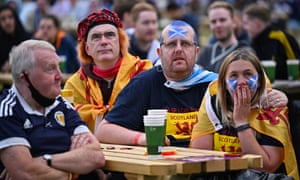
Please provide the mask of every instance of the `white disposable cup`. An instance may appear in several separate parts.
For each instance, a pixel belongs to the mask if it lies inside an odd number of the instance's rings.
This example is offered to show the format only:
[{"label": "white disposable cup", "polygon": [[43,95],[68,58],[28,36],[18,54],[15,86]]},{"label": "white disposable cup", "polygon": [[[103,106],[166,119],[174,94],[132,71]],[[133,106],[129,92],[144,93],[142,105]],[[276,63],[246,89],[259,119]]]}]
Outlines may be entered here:
[{"label": "white disposable cup", "polygon": [[148,115],[162,115],[160,114],[165,115],[166,115],[168,111],[169,110],[163,109],[149,109],[148,111],[147,109]]},{"label": "white disposable cup", "polygon": [[144,119],[144,126],[164,126],[164,121],[151,121],[147,120],[145,121]]},{"label": "white disposable cup", "polygon": [[165,118],[165,115],[144,115],[143,117],[145,121],[145,119],[148,120],[163,120],[164,122]]},{"label": "white disposable cup", "polygon": [[276,62],[272,60],[262,60],[261,63],[263,66],[269,67],[272,66],[270,67],[275,67],[276,66]]},{"label": "white disposable cup", "polygon": [[144,120],[143,118],[144,124],[145,126],[158,125],[165,125],[165,115],[145,115],[143,116]]},{"label": "white disposable cup", "polygon": [[287,59],[287,64],[294,65],[299,65],[299,60],[297,59],[294,60],[290,59],[288,61]]}]

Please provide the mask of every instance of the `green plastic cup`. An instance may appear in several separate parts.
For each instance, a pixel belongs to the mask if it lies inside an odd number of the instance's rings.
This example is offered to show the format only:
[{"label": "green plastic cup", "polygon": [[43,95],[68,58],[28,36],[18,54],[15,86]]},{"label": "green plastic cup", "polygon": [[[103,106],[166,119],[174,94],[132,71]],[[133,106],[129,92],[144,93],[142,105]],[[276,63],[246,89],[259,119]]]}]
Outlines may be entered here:
[{"label": "green plastic cup", "polygon": [[145,116],[144,117],[144,124],[146,136],[147,148],[148,158],[151,159],[158,159],[162,158],[162,154],[161,156],[162,150],[163,145],[164,147],[165,141],[165,116],[163,115],[147,115]]},{"label": "green plastic cup", "polygon": [[299,60],[295,59],[296,60],[287,60],[288,74],[288,79],[291,80],[298,80],[299,76]]},{"label": "green plastic cup", "polygon": [[59,67],[62,73],[66,72],[66,69],[65,71],[66,67],[66,56],[62,55],[60,55],[59,58]]},{"label": "green plastic cup", "polygon": [[276,62],[272,60],[264,60],[262,61],[261,62],[261,63],[264,69],[266,74],[272,84],[275,80],[275,72]]}]

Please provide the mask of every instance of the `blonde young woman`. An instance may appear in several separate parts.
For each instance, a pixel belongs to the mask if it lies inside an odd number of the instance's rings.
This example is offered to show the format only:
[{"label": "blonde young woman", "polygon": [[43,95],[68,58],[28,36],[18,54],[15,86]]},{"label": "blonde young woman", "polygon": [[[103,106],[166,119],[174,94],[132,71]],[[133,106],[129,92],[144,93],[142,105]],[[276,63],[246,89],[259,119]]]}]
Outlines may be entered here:
[{"label": "blonde young woman", "polygon": [[263,167],[259,170],[267,172],[283,173],[293,177],[299,180],[295,155],[293,147],[291,143],[289,128],[289,123],[287,113],[288,111],[286,106],[281,106],[273,108],[263,108],[261,104],[266,94],[266,81],[264,72],[259,60],[255,55],[248,50],[244,49],[240,49],[233,52],[225,58],[220,70],[218,80],[211,83],[202,102],[199,112],[197,124],[193,127],[191,144],[191,148],[211,149],[215,150],[241,154],[258,154],[262,156],[263,162]]}]

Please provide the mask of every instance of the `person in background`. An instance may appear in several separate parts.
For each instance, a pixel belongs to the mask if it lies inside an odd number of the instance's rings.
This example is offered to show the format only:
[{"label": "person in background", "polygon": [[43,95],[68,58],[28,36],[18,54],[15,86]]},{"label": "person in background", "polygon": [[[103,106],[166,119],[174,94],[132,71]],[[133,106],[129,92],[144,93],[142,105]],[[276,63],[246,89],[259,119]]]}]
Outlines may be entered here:
[{"label": "person in background", "polygon": [[24,26],[27,32],[28,32],[33,35],[36,31],[38,29],[40,20],[42,16],[47,14],[51,13],[51,0],[35,0],[36,4],[35,8],[30,10],[30,12],[28,12],[26,17],[24,19]]},{"label": "person in background", "polygon": [[131,13],[132,18],[133,22],[134,31],[132,35],[129,36],[130,40],[129,51],[132,55],[138,56],[142,59],[148,59],[152,61],[153,65],[157,63],[159,59],[159,58],[156,51],[159,46],[159,41],[157,40],[158,26],[158,15],[156,9],[151,4],[144,2],[140,2],[142,3],[138,3],[132,8]]},{"label": "person in background", "polygon": [[19,15],[20,20],[24,26],[25,24],[26,19],[28,15],[28,14],[33,11],[34,8],[35,10],[36,6],[36,2],[31,0],[22,0],[22,4],[19,14]]},{"label": "person in background", "polygon": [[299,46],[295,38],[289,34],[277,28],[271,24],[271,11],[268,6],[261,3],[256,3],[248,6],[243,12],[243,18],[244,28],[246,29],[251,40],[251,46],[255,51],[258,57],[261,61],[266,60],[273,60],[276,62],[275,75],[275,79],[288,79],[287,65],[286,61],[289,59],[300,59],[300,51]]},{"label": "person in background", "polygon": [[38,40],[26,40],[11,51],[10,56],[10,63],[12,71],[12,75],[14,83],[11,88],[4,91],[0,98],[1,102],[0,111],[0,139],[1,179],[77,179],[99,179],[98,174],[103,174],[99,168],[103,167],[105,163],[104,156],[100,148],[100,144],[81,119],[70,103],[63,99],[60,95],[62,75],[58,64],[59,60],[54,48],[49,42]]},{"label": "person in background", "polygon": [[132,19],[131,12],[132,7],[137,3],[141,1],[142,0],[116,0],[118,1],[114,1],[113,6],[113,11],[115,11],[117,13],[121,20],[123,25],[123,29],[124,29],[128,36],[132,35],[134,31]]},{"label": "person in background", "polygon": [[[234,11],[234,19],[233,17],[234,23],[234,33],[238,41],[243,41],[248,44],[250,45],[250,39],[247,32],[243,26],[242,17],[242,12],[239,10],[235,8]],[[209,39],[209,44],[212,45],[217,42],[217,40],[212,34]]]},{"label": "person in background", "polygon": [[20,18],[20,14],[22,7],[23,9],[23,4],[22,0],[5,0],[5,4],[6,4],[14,9]]},{"label": "person in background", "polygon": [[77,0],[55,0],[53,4],[51,6],[51,13],[56,15],[56,17],[63,20],[63,18],[67,16],[71,13],[72,9],[72,6],[74,6]]},{"label": "person in background", "polygon": [[246,47],[251,47],[247,43],[243,41],[239,41],[235,35],[234,31],[236,26],[234,18],[234,10],[233,6],[229,3],[224,1],[214,1],[208,8],[208,14],[209,24],[211,31],[213,35],[217,40],[214,44],[205,46],[201,51],[196,62],[205,69],[218,73],[221,65],[225,57],[231,52],[239,48]]},{"label": "person in background", "polygon": [[[197,36],[192,27],[184,21],[173,21],[163,29],[160,40],[161,47],[156,51],[161,59],[162,64],[151,69],[137,76],[129,82],[127,86],[123,89],[117,98],[114,108],[107,114],[96,130],[95,134],[100,142],[133,145],[146,145],[146,140],[144,131],[143,116],[147,114],[147,109],[168,109],[166,125],[166,134],[171,145],[185,147],[189,145],[193,125],[198,121],[197,116],[201,101],[209,83],[217,78],[217,74],[212,72],[207,71],[195,64],[195,60],[199,51]],[[281,93],[275,93],[279,91],[273,91],[269,96],[278,96],[285,100],[279,103],[287,104],[287,97]]]},{"label": "person in background", "polygon": [[91,14],[80,22],[78,26],[78,38],[79,42],[78,49],[81,65],[79,71],[72,75],[66,82],[64,88],[73,90],[74,94],[73,102],[82,119],[87,123],[91,131],[93,131],[104,115],[113,108],[116,98],[121,90],[125,87],[132,78],[138,74],[148,69],[152,68],[152,63],[148,60],[141,60],[137,57],[131,55],[128,51],[128,37],[122,27],[121,20],[115,12],[105,9]]},{"label": "person in background", "polygon": [[257,154],[262,156],[263,166],[260,170],[272,173],[283,173],[287,175],[292,176],[296,179],[299,179],[297,165],[294,151],[290,136],[287,106],[278,106],[274,108],[262,108],[262,102],[266,98],[266,81],[264,71],[259,59],[250,51],[246,49],[239,49],[229,54],[225,59],[220,69],[218,80],[211,83],[201,104],[198,116],[198,121],[195,125],[192,132],[191,148],[196,148],[220,151],[243,155],[246,154]]},{"label": "person in background", "polygon": [[25,30],[22,24],[21,23],[16,11],[9,6],[7,5],[4,5],[0,6],[0,72],[4,73],[5,72],[10,72],[10,67],[8,62],[9,54],[10,50],[21,42],[23,41],[31,38],[30,36]]},{"label": "person in background", "polygon": [[[199,15],[195,13],[191,10],[190,11],[188,7],[187,9],[188,4],[192,2],[188,1],[184,1],[168,0],[168,2],[166,8],[166,12],[169,19],[174,20],[181,20],[186,22],[192,26],[197,35],[198,38],[200,33],[199,31],[200,23],[200,19]],[[190,8],[195,8],[193,7],[192,7]]]},{"label": "person in background", "polygon": [[57,54],[60,56],[61,60],[65,61],[64,66],[61,67],[61,71],[64,73],[74,73],[78,70],[80,66],[79,61],[77,55],[76,47],[76,43],[71,36],[60,28],[60,22],[58,18],[54,15],[50,14],[48,14],[41,17],[37,31],[34,36],[35,39],[38,39],[47,41],[51,43],[56,49]]}]

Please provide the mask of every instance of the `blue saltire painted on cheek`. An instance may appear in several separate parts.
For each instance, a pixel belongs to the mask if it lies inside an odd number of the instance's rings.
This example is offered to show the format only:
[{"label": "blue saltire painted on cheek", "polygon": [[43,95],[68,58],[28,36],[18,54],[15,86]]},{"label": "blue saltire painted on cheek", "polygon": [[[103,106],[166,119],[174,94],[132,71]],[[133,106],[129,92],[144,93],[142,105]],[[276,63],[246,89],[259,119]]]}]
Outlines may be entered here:
[{"label": "blue saltire painted on cheek", "polygon": [[[257,89],[257,83],[258,79],[257,75],[253,75],[248,81],[249,88],[254,91]],[[226,81],[228,86],[229,92],[232,94],[235,90],[237,87],[237,80],[235,79],[230,79]]]},{"label": "blue saltire painted on cheek", "polygon": [[248,84],[251,90],[255,91],[257,89],[257,85],[258,77],[257,75],[253,75],[248,81]]},{"label": "blue saltire painted on cheek", "polygon": [[237,87],[237,80],[235,79],[230,79],[226,81],[227,83],[228,89],[231,95],[233,92],[234,92]]}]

